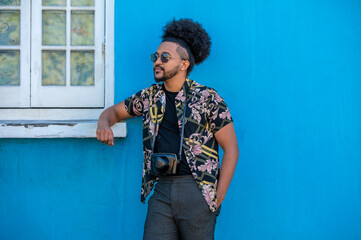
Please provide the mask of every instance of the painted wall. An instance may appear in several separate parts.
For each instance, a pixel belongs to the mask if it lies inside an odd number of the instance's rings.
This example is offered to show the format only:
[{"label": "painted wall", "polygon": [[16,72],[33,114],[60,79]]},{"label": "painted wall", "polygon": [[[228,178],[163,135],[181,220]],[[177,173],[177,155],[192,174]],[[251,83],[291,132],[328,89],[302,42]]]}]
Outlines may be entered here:
[{"label": "painted wall", "polygon": [[[223,206],[216,230],[216,238],[224,240],[242,239],[269,240],[303,239],[352,240],[361,239],[361,60],[361,2],[357,0],[275,1],[262,0],[242,1],[182,1],[175,2],[156,0],[152,1],[116,1],[115,72],[116,102],[153,83],[149,54],[157,49],[162,26],[173,17],[191,17],[202,23],[213,39],[212,54],[203,64],[195,68],[191,77],[197,81],[215,88],[226,100],[233,116],[241,150],[238,167]],[[142,155],[141,119],[127,120],[128,138],[116,140],[115,147],[104,146],[93,139],[0,139],[0,239],[141,239],[146,207],[140,201]]]}]

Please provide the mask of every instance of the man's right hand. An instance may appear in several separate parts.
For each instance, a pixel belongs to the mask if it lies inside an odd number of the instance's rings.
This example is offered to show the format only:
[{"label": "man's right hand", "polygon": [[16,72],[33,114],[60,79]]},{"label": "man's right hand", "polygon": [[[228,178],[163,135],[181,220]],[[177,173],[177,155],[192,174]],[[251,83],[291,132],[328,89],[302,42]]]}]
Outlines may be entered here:
[{"label": "man's right hand", "polygon": [[110,127],[114,125],[114,124],[118,122],[132,117],[132,116],[128,114],[126,110],[124,105],[124,101],[110,107],[103,111],[99,118],[96,133],[97,139],[102,142],[109,145],[109,146],[113,146],[114,144],[114,135],[112,130]]},{"label": "man's right hand", "polygon": [[96,131],[96,135],[98,140],[105,144],[109,144],[107,145],[112,146],[114,145],[114,135],[112,129],[108,126],[100,126],[103,124],[101,124],[99,123]]}]

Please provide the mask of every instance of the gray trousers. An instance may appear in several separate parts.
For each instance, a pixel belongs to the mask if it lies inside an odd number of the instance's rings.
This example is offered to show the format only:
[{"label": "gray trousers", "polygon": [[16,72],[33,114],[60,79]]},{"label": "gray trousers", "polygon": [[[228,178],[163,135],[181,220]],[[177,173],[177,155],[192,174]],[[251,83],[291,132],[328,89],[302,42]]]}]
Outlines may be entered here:
[{"label": "gray trousers", "polygon": [[177,176],[161,177],[160,181],[156,184],[154,192],[148,202],[148,210],[144,230],[143,240],[209,240],[214,239],[214,231],[217,217],[221,211],[219,207],[216,212],[211,212],[196,183],[192,176],[189,175],[185,176]]}]

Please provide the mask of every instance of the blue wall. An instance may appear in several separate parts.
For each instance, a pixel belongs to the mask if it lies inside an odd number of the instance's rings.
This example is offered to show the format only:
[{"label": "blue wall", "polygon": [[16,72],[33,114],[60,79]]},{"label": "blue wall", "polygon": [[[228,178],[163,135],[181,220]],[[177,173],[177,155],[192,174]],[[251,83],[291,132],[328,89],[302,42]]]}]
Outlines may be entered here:
[{"label": "blue wall", "polygon": [[[173,17],[191,17],[202,23],[213,39],[212,55],[201,65],[195,68],[190,78],[217,89],[229,105],[234,119],[241,152],[235,176],[223,205],[216,230],[216,238],[224,240],[242,239],[269,240],[303,239],[352,240],[361,239],[361,46],[361,2],[357,0],[299,1],[294,0],[212,1],[117,1],[115,25],[116,102],[153,83],[149,54],[157,49],[162,26]],[[127,120],[128,136],[124,139],[117,139],[114,147],[103,146],[94,139],[0,139],[0,239],[141,239],[147,205],[140,204],[140,193],[142,158],[141,119]]]}]

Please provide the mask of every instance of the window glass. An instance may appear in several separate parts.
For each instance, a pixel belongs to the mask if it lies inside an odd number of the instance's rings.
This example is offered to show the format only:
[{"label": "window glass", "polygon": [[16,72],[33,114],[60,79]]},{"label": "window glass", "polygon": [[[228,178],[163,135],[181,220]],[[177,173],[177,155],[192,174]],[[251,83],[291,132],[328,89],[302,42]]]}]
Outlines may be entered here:
[{"label": "window glass", "polygon": [[42,85],[45,86],[53,85],[61,86],[65,86],[66,82],[66,55],[65,51],[42,51]]},{"label": "window glass", "polygon": [[0,0],[0,6],[19,6],[20,4],[20,0]]},{"label": "window glass", "polygon": [[72,11],[71,16],[71,45],[94,45],[94,11]]},{"label": "window glass", "polygon": [[72,0],[71,5],[74,6],[94,6],[94,0]]},{"label": "window glass", "polygon": [[71,85],[74,86],[90,86],[94,85],[94,52],[92,51],[72,51],[71,56]]},{"label": "window glass", "polygon": [[20,51],[0,50],[0,86],[19,86],[20,84]]},{"label": "window glass", "polygon": [[20,11],[7,11],[3,10],[1,11],[0,12],[0,45],[19,45],[20,43]]},{"label": "window glass", "polygon": [[60,45],[64,46],[66,43],[66,16],[65,11],[43,11],[42,16],[42,23],[43,29],[42,34],[42,44],[45,45]]},{"label": "window glass", "polygon": [[43,7],[44,6],[65,6],[66,4],[66,0],[42,0]]}]

